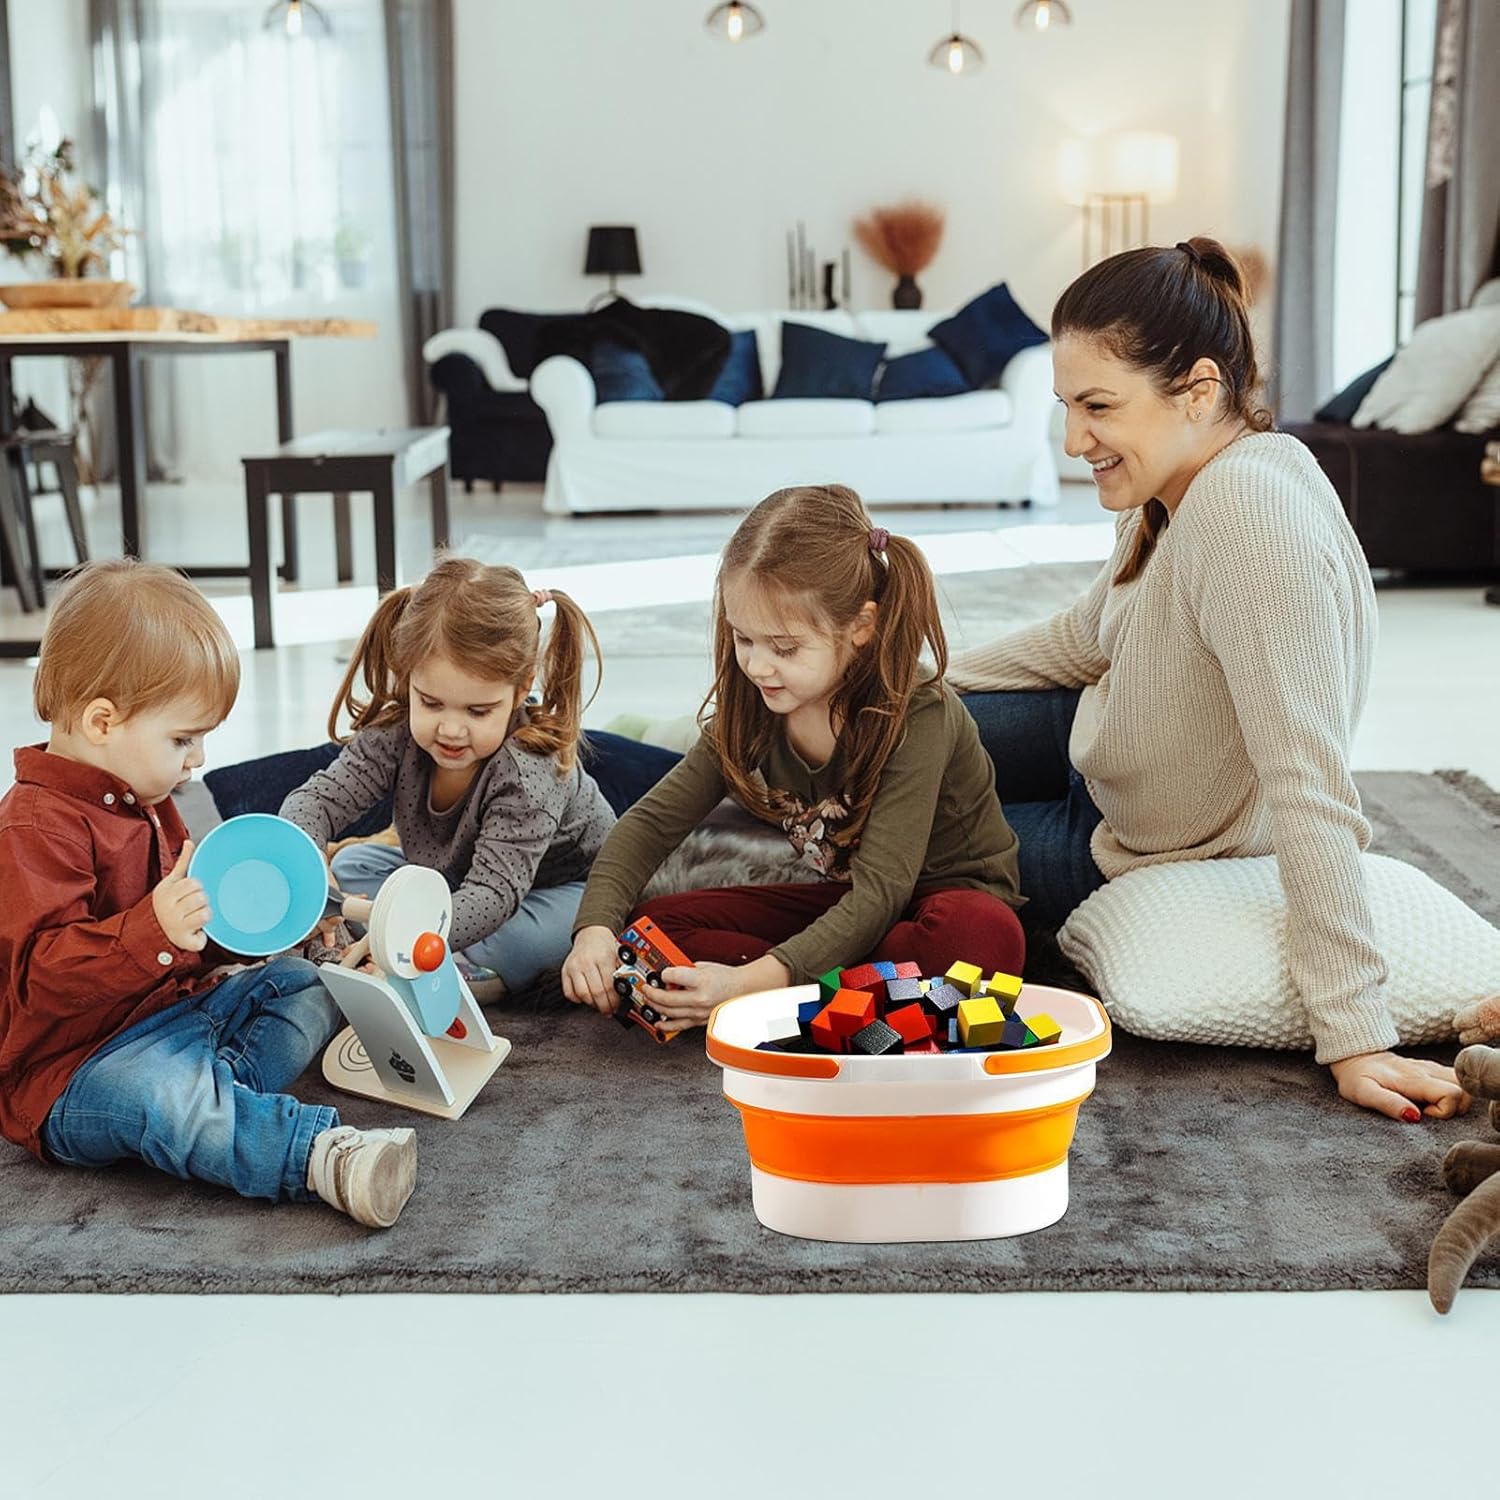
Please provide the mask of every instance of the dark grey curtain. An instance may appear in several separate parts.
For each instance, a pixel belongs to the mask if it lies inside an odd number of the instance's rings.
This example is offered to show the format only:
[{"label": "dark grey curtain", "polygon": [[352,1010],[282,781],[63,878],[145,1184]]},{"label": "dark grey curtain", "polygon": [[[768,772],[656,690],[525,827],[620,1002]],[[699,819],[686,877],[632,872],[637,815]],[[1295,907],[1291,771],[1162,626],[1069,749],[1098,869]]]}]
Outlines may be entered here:
[{"label": "dark grey curtain", "polygon": [[8,0],[0,0],[0,159],[9,164],[14,163],[16,157],[14,116],[9,39]]},{"label": "dark grey curtain", "polygon": [[420,425],[435,422],[438,396],[430,382],[421,350],[428,337],[451,324],[454,278],[453,26],[451,0],[383,0],[386,26],[403,339],[411,419]]},{"label": "dark grey curtain", "polygon": [[1500,251],[1500,4],[1495,0],[1441,0],[1437,23],[1415,309],[1416,322],[1466,307],[1478,286],[1497,273],[1497,255]]},{"label": "dark grey curtain", "polygon": [[1294,0],[1291,16],[1275,317],[1272,391],[1280,421],[1304,420],[1332,394],[1334,250],[1344,38],[1345,0]]}]

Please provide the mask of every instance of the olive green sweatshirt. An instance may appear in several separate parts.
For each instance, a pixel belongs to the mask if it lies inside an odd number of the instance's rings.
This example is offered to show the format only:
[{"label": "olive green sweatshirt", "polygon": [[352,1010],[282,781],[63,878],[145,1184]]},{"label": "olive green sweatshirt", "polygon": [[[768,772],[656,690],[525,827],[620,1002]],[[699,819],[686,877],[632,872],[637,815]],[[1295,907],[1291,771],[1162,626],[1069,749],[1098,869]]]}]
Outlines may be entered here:
[{"label": "olive green sweatshirt", "polygon": [[[799,983],[870,954],[917,894],[948,888],[983,889],[1018,908],[1017,841],[995,794],[993,765],[979,740],[974,722],[951,687],[929,679],[917,687],[908,709],[905,732],[884,768],[864,829],[852,848],[839,839],[839,826],[848,820],[842,740],[825,766],[810,767],[781,736],[759,768],[793,849],[823,877],[847,881],[850,888],[841,900],[800,933],[771,951]],[[727,787],[716,754],[702,738],[663,780],[620,818],[593,864],[573,930],[596,925],[620,931],[654,870],[726,795]]]}]

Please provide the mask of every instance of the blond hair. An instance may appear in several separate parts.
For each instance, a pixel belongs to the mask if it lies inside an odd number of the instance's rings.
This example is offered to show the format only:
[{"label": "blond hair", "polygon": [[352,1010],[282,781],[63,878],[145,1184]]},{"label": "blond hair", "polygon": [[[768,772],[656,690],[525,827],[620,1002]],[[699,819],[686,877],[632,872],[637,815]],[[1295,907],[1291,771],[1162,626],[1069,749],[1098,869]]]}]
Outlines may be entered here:
[{"label": "blond hair", "polygon": [[[582,675],[585,641],[602,669],[597,637],[581,606],[559,590],[539,597],[554,604],[557,613],[543,656],[539,600],[516,569],[451,555],[441,560],[418,586],[396,589],[382,601],[360,639],[330,711],[327,734],[337,741],[340,716],[347,713],[352,734],[363,728],[402,723],[409,715],[409,686],[412,673],[431,657],[441,656],[477,676],[520,688],[541,677],[541,702],[529,706],[528,721],[510,736],[521,748],[557,757],[559,774],[568,774],[575,764],[583,710]],[[357,696],[354,683],[362,676],[366,696]]]},{"label": "blond hair", "polygon": [[183,697],[197,697],[216,724],[226,718],[236,699],[240,678],[240,658],[225,626],[203,595],[182,575],[167,567],[126,558],[88,563],[74,572],[53,608],[40,646],[40,661],[32,689],[38,718],[68,732],[82,709],[96,698],[107,698],[126,718]]}]

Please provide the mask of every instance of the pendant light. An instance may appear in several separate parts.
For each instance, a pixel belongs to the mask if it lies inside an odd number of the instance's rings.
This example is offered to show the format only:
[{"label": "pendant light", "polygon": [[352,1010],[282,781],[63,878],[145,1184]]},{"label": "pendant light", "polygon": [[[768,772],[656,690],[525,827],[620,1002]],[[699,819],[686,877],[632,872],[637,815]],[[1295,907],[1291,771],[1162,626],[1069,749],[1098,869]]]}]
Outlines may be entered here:
[{"label": "pendant light", "polygon": [[952,32],[933,46],[927,57],[929,65],[943,70],[955,76],[976,71],[984,62],[983,53],[976,42],[962,34],[960,29],[958,0],[954,0]]},{"label": "pendant light", "polygon": [[1065,0],[1025,0],[1016,14],[1016,25],[1025,30],[1046,31],[1054,26],[1066,26],[1072,23],[1071,9]]},{"label": "pendant light", "polygon": [[266,13],[263,23],[263,29],[282,29],[290,40],[301,37],[309,22],[325,36],[333,34],[331,23],[322,9],[310,0],[276,0]]},{"label": "pendant light", "polygon": [[754,6],[738,0],[716,6],[706,17],[705,24],[711,35],[731,43],[738,43],[765,30],[765,19]]}]

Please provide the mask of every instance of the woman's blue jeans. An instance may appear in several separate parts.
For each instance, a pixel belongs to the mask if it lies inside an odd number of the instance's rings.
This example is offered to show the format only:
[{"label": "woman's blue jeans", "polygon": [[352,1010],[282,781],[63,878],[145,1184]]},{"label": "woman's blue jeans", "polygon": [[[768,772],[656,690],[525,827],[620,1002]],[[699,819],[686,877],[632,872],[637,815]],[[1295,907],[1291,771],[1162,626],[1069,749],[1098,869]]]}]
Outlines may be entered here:
[{"label": "woman's blue jeans", "polygon": [[1091,854],[1090,839],[1101,818],[1083,779],[1069,760],[1068,743],[1080,693],[1071,689],[964,694],[962,699],[978,727],[982,743],[995,764],[997,792],[1006,816],[1018,837],[1020,889],[1029,902],[1019,913],[1028,929],[1057,929],[1073,909],[1105,881]]},{"label": "woman's blue jeans", "polygon": [[122,1159],[139,1159],[169,1174],[223,1185],[249,1198],[308,1200],[307,1167],[314,1136],[340,1123],[331,1107],[306,1105],[285,1093],[343,1022],[314,965],[297,958],[279,957],[227,977],[213,989],[177,1003],[118,1034],[83,1063],[49,1112],[41,1137],[47,1156],[66,1166],[100,1167]]}]

